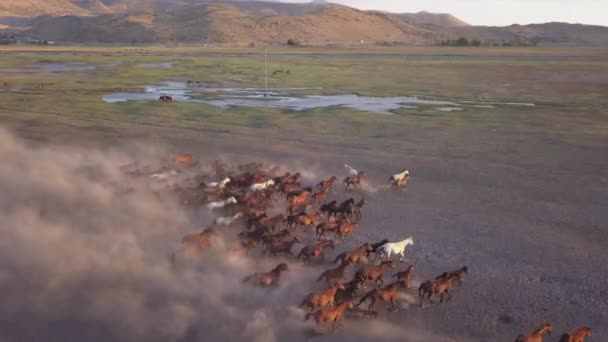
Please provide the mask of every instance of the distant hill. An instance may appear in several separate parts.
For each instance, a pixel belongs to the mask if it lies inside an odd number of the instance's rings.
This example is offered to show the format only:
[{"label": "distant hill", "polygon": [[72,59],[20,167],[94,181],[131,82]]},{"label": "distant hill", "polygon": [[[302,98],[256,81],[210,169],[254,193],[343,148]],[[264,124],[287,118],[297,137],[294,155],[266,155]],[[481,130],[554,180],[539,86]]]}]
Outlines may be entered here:
[{"label": "distant hill", "polygon": [[323,45],[330,44],[367,44],[390,43],[434,45],[447,40],[456,40],[461,37],[489,44],[507,44],[526,45],[531,44],[608,46],[608,27],[559,23],[501,27],[472,26],[449,14],[437,14],[425,12],[395,14],[376,11],[364,11],[320,0],[307,3],[284,3],[277,1],[203,0],[0,0],[0,26],[0,30],[10,27],[21,36],[30,38],[65,42],[150,43],[175,41],[245,45],[258,43]]},{"label": "distant hill", "polygon": [[423,26],[428,25],[444,27],[466,27],[471,25],[450,14],[436,13],[432,13],[423,11],[416,13],[406,13],[398,14],[403,20],[414,25],[421,25]]}]

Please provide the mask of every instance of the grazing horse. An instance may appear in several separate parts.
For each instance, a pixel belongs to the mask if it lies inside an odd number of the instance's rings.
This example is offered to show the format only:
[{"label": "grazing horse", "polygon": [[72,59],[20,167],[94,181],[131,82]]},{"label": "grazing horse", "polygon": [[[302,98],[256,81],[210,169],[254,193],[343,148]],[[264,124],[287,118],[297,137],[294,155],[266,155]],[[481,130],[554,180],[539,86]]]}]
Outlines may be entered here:
[{"label": "grazing horse", "polygon": [[449,291],[459,286],[462,281],[464,277],[464,273],[459,273],[447,278],[443,278],[432,280],[427,281],[421,284],[419,288],[420,307],[424,306],[423,305],[423,298],[426,296],[429,302],[434,305],[435,303],[431,300],[431,296],[434,294],[440,295],[440,303],[444,303],[443,302],[444,295],[448,294],[448,301],[452,296]]},{"label": "grazing horse", "polygon": [[409,169],[405,169],[400,172],[391,176],[389,179],[389,183],[391,183],[396,189],[403,190],[407,185],[410,175]]},{"label": "grazing horse", "polygon": [[249,189],[250,191],[255,192],[265,190],[275,185],[275,183],[273,179],[269,180],[259,183],[252,184]]},{"label": "grazing horse", "polygon": [[338,281],[325,290],[317,292],[313,292],[306,296],[302,303],[300,304],[300,308],[307,307],[309,311],[311,311],[317,308],[324,307],[332,306],[334,304],[335,296],[338,290],[345,290],[345,286]]},{"label": "grazing horse", "polygon": [[393,269],[395,266],[394,261],[382,261],[379,265],[366,267],[360,269],[355,273],[355,277],[357,277],[366,281],[373,281],[377,285],[379,281],[381,285],[384,284],[383,277],[385,272],[389,269]]},{"label": "grazing horse", "polygon": [[272,254],[273,256],[277,256],[277,254],[282,253],[288,254],[293,256],[292,249],[293,245],[297,243],[301,243],[301,240],[297,236],[293,236],[291,240],[283,241],[271,242],[267,247],[266,252]]},{"label": "grazing horse", "polygon": [[590,336],[591,336],[592,332],[590,328],[586,327],[582,327],[584,328],[577,329],[576,331],[569,333],[564,333],[560,338],[559,342],[584,342],[585,337]]},{"label": "grazing horse", "polygon": [[369,243],[366,243],[353,250],[341,253],[335,258],[334,263],[340,262],[344,262],[346,261],[353,264],[357,264],[362,262],[364,256],[370,251],[372,247]]},{"label": "grazing horse", "polygon": [[331,283],[337,281],[341,281],[344,277],[345,272],[346,268],[350,265],[350,263],[346,261],[341,263],[338,267],[326,270],[318,277],[317,282],[322,280],[324,278],[329,283]]},{"label": "grazing horse", "polygon": [[551,334],[552,330],[552,325],[549,323],[545,323],[544,325],[537,329],[531,334],[529,335],[525,335],[521,334],[517,336],[515,342],[542,342],[543,340],[544,335],[549,334]]},{"label": "grazing horse", "polygon": [[172,102],[173,100],[174,99],[170,96],[166,95],[162,95],[159,97],[159,101],[162,102]]},{"label": "grazing horse", "polygon": [[348,190],[350,187],[362,189],[361,180],[366,177],[364,176],[366,175],[364,171],[361,171],[355,175],[353,175],[349,176],[344,179],[345,186],[345,190]]},{"label": "grazing horse", "polygon": [[334,249],[334,242],[331,240],[324,240],[326,241],[321,241],[313,245],[309,245],[302,248],[302,249],[298,255],[298,259],[300,259],[304,262],[308,261],[311,257],[320,257],[323,262],[325,255],[325,250],[328,248]]},{"label": "grazing horse", "polygon": [[368,299],[370,299],[370,303],[368,307],[368,312],[370,313],[374,312],[373,308],[374,304],[378,301],[388,301],[392,304],[389,310],[397,310],[396,301],[398,294],[400,289],[407,288],[407,283],[403,281],[397,281],[386,286],[381,288],[377,288],[370,291],[365,295],[361,299],[357,305],[358,307]]},{"label": "grazing horse", "polygon": [[332,186],[337,179],[336,175],[329,178],[330,179],[323,180],[317,185],[321,190],[325,192],[331,190]]},{"label": "grazing horse", "polygon": [[306,321],[311,317],[313,317],[315,321],[317,326],[324,323],[331,322],[332,324],[331,329],[332,333],[340,322],[341,322],[344,311],[348,308],[353,308],[353,301],[346,301],[339,304],[334,308],[327,308],[321,309],[312,313],[308,313],[305,318]]},{"label": "grazing horse", "polygon": [[225,200],[213,202],[208,203],[207,206],[208,209],[218,209],[223,208],[228,205],[232,204],[236,204],[238,202],[234,196],[231,197]]},{"label": "grazing horse", "polygon": [[406,239],[396,242],[388,242],[381,246],[378,250],[378,254],[382,256],[386,256],[389,260],[392,254],[399,254],[402,261],[404,258],[404,251],[408,245],[414,245],[414,241],[411,236]]},{"label": "grazing horse", "polygon": [[285,263],[281,263],[272,270],[268,272],[262,273],[255,273],[244,278],[242,283],[250,283],[255,286],[266,287],[272,287],[277,285],[280,276],[283,271],[288,271],[288,265]]},{"label": "grazing horse", "polygon": [[244,215],[243,214],[242,212],[238,212],[232,216],[224,217],[218,217],[214,220],[214,224],[216,225],[223,226],[229,226],[233,224]]}]

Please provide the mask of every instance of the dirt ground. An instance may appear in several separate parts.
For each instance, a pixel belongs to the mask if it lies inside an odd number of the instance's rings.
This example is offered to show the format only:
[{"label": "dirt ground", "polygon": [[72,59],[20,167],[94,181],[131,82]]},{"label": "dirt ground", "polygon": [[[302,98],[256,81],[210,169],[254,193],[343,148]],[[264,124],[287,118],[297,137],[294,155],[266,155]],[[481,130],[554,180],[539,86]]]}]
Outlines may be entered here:
[{"label": "dirt ground", "polygon": [[[190,152],[199,157],[210,158],[218,155],[256,161],[274,161],[309,171],[317,177],[344,174],[343,164],[347,163],[369,174],[369,186],[364,194],[368,202],[360,230],[349,244],[385,238],[399,240],[411,235],[415,241],[406,254],[416,264],[417,281],[428,279],[443,271],[467,265],[470,270],[463,286],[455,291],[453,300],[447,304],[421,309],[411,305],[391,314],[383,312],[375,325],[347,320],[345,327],[332,336],[316,336],[315,340],[434,341],[511,341],[521,332],[531,331],[544,322],[554,323],[554,336],[585,325],[593,328],[592,342],[608,340],[608,192],[608,136],[581,134],[575,131],[558,133],[542,128],[485,128],[412,126],[405,128],[396,136],[375,140],[353,136],[328,136],[307,132],[300,135],[267,129],[251,129],[239,127],[188,129],[146,126],[95,121],[42,118],[26,120],[3,117],[0,123],[34,147],[74,145],[103,149],[143,142],[165,147],[174,152]],[[404,167],[411,169],[412,179],[407,192],[397,193],[382,190],[388,175]],[[278,339],[307,340],[312,337],[306,333],[283,332]]]}]

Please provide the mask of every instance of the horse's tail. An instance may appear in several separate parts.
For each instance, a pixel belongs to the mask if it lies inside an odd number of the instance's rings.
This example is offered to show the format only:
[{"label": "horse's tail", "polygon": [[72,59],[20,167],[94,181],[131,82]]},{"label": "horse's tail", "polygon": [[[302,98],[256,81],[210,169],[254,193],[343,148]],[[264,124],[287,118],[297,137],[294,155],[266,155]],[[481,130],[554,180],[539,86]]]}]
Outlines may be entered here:
[{"label": "horse's tail", "polygon": [[356,306],[360,306],[363,303],[372,295],[375,290],[372,290],[370,291],[364,295],[361,299],[356,305]]},{"label": "horse's tail", "polygon": [[562,334],[559,340],[559,342],[569,342],[571,337],[572,336],[566,333],[565,333],[563,334]]},{"label": "horse's tail", "polygon": [[316,281],[318,282],[322,280],[325,276],[326,278],[326,275],[327,271],[324,271],[318,278]]},{"label": "horse's tail", "polygon": [[427,282],[423,282],[419,287],[418,291],[419,297],[421,299],[426,291]]},{"label": "horse's tail", "polygon": [[307,313],[305,316],[304,322],[305,321],[306,321],[314,314],[312,313]]}]

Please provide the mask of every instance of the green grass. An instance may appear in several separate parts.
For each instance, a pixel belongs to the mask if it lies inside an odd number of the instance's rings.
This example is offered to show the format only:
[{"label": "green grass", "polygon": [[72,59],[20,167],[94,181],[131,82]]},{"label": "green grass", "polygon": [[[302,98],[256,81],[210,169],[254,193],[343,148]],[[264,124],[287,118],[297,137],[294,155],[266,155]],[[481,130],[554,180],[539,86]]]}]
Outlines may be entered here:
[{"label": "green grass", "polygon": [[[205,125],[233,125],[261,129],[302,130],[327,134],[355,134],[378,139],[398,135],[402,127],[416,125],[433,126],[535,128],[544,127],[565,131],[571,129],[605,134],[608,109],[608,98],[604,95],[608,86],[608,63],[597,61],[486,60],[457,59],[443,60],[411,59],[371,59],[336,57],[317,59],[300,59],[270,58],[269,71],[284,70],[269,79],[269,87],[313,88],[297,92],[313,94],[339,94],[350,93],[373,96],[419,95],[439,99],[537,103],[537,107],[467,108],[458,112],[440,112],[435,108],[424,106],[413,109],[400,109],[393,115],[380,115],[343,108],[324,108],[300,112],[274,108],[236,108],[222,109],[206,105],[182,103],[162,105],[155,102],[105,103],[100,98],[105,94],[118,91],[138,91],[141,86],[169,80],[196,80],[217,87],[263,87],[263,59],[250,57],[181,56],[176,52],[193,53],[206,50],[195,47],[180,47],[173,49],[158,47],[133,48],[53,47],[41,49],[42,55],[17,46],[8,54],[0,53],[0,68],[23,68],[40,63],[57,63],[78,62],[96,65],[120,63],[116,68],[99,67],[95,70],[47,74],[27,72],[2,73],[0,81],[21,88],[16,92],[2,93],[0,112],[3,116],[35,115],[59,115],[64,117],[105,119],[109,120],[165,124],[171,122],[194,127]],[[328,51],[304,48],[295,51],[306,53],[405,53],[470,54],[475,49],[415,48],[377,48]],[[605,49],[574,50],[560,49],[503,50],[504,54],[604,56]],[[178,62],[172,69],[139,68],[138,63]],[[260,52],[260,49],[225,49],[221,51]],[[480,49],[478,53],[495,54],[498,50]],[[294,49],[279,49],[275,53],[294,52]]]}]

